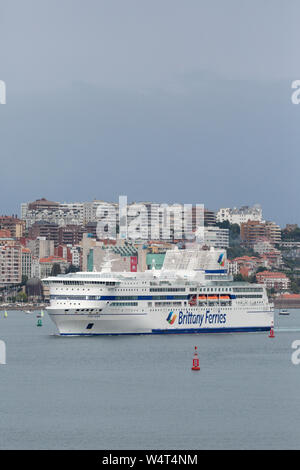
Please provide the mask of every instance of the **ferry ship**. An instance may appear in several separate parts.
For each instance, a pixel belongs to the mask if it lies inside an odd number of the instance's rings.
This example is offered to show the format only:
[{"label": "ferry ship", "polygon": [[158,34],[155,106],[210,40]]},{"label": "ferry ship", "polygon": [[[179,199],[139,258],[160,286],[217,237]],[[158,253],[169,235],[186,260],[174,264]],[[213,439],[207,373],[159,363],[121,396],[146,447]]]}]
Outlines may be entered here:
[{"label": "ferry ship", "polygon": [[42,282],[50,288],[50,304],[46,311],[55,324],[60,335],[109,335],[215,333],[236,332],[267,331],[273,326],[274,312],[273,305],[269,303],[265,287],[261,285],[243,282],[234,282],[227,269],[226,251],[214,249],[206,250],[198,248],[181,250],[175,249],[167,251],[162,269],[158,270],[154,268],[144,272],[111,272],[112,262],[107,259],[100,272],[81,272],[49,277]]}]

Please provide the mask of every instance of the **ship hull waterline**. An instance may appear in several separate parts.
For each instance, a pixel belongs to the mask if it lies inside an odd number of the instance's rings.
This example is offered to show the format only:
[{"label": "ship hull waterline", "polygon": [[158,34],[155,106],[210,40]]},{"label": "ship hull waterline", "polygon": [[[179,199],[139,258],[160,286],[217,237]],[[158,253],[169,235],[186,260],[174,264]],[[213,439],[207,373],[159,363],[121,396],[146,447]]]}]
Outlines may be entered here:
[{"label": "ship hull waterline", "polygon": [[[154,320],[152,315],[142,314],[90,315],[64,314],[53,310],[48,312],[49,316],[56,326],[60,336],[90,336],[113,335],[129,335],[174,334],[209,334],[255,332],[269,331],[273,326],[273,315],[271,311],[250,313],[244,312],[239,315],[227,315],[232,318],[227,319],[225,324],[205,322],[205,313],[191,314],[188,316],[178,314],[175,323],[171,324],[166,321],[168,317],[168,312],[164,313]],[[201,325],[196,321],[203,315]],[[184,321],[180,324],[178,323],[183,316]]]}]

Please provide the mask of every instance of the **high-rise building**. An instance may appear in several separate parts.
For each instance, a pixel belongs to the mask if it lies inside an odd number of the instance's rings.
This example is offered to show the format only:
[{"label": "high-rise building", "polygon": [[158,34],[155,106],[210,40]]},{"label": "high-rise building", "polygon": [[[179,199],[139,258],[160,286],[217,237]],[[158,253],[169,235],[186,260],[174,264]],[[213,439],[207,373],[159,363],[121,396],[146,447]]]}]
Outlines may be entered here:
[{"label": "high-rise building", "polygon": [[6,240],[8,241],[0,245],[0,286],[4,286],[8,285],[19,284],[22,279],[22,257],[21,259],[22,248],[20,244],[13,240]]},{"label": "high-rise building", "polygon": [[32,253],[30,249],[22,247],[22,276],[26,276],[29,280],[32,276]]},{"label": "high-rise building", "polygon": [[275,244],[280,243],[281,239],[281,229],[278,225],[273,222],[264,222],[250,221],[250,220],[246,223],[241,223],[241,238],[244,243],[250,246],[257,244],[257,242],[265,240],[270,242],[271,244]]}]

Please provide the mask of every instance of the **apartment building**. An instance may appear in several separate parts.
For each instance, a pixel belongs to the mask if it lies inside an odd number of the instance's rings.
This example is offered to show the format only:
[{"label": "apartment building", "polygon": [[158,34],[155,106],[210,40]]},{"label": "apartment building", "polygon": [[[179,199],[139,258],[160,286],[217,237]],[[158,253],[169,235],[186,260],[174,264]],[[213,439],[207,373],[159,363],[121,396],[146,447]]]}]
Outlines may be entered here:
[{"label": "apartment building", "polygon": [[22,255],[22,276],[26,276],[29,280],[32,276],[32,253],[30,249],[22,247],[21,253]]},{"label": "apartment building", "polygon": [[264,222],[252,221],[250,220],[246,223],[241,223],[241,238],[244,243],[252,247],[260,241],[263,240],[269,241],[273,245],[281,242],[281,229],[278,225],[273,222],[268,221]]},{"label": "apartment building", "polygon": [[0,216],[0,230],[8,230],[13,238],[20,238],[23,236],[25,229],[25,222],[13,216]]},{"label": "apartment building", "polygon": [[258,283],[263,284],[268,289],[275,289],[276,291],[280,291],[289,289],[290,285],[290,280],[284,273],[278,272],[263,271],[256,274],[256,278]]},{"label": "apartment building", "polygon": [[241,226],[242,223],[247,223],[249,220],[261,222],[262,220],[262,210],[259,204],[257,204],[252,207],[247,206],[243,206],[240,208],[222,208],[217,212],[216,217],[217,222],[222,222],[227,221],[231,224],[237,224]]},{"label": "apartment building", "polygon": [[22,246],[13,240],[7,240],[7,243],[0,244],[0,286],[3,286],[21,283],[22,279]]}]

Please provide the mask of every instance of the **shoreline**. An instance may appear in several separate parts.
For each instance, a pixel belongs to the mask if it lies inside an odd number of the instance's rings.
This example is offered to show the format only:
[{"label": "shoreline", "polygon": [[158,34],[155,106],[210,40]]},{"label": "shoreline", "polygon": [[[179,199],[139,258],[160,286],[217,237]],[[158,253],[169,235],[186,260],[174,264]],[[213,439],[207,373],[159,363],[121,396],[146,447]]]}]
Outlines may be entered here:
[{"label": "shoreline", "polygon": [[16,306],[12,305],[1,305],[0,303],[0,311],[6,311],[4,310],[11,311],[35,311],[39,310],[46,309],[46,305],[45,304],[31,305],[25,305],[19,306],[21,305]]},{"label": "shoreline", "polygon": [[276,303],[275,301],[274,306],[274,308],[277,309],[300,309],[300,304],[290,303],[284,302],[280,302]]}]

